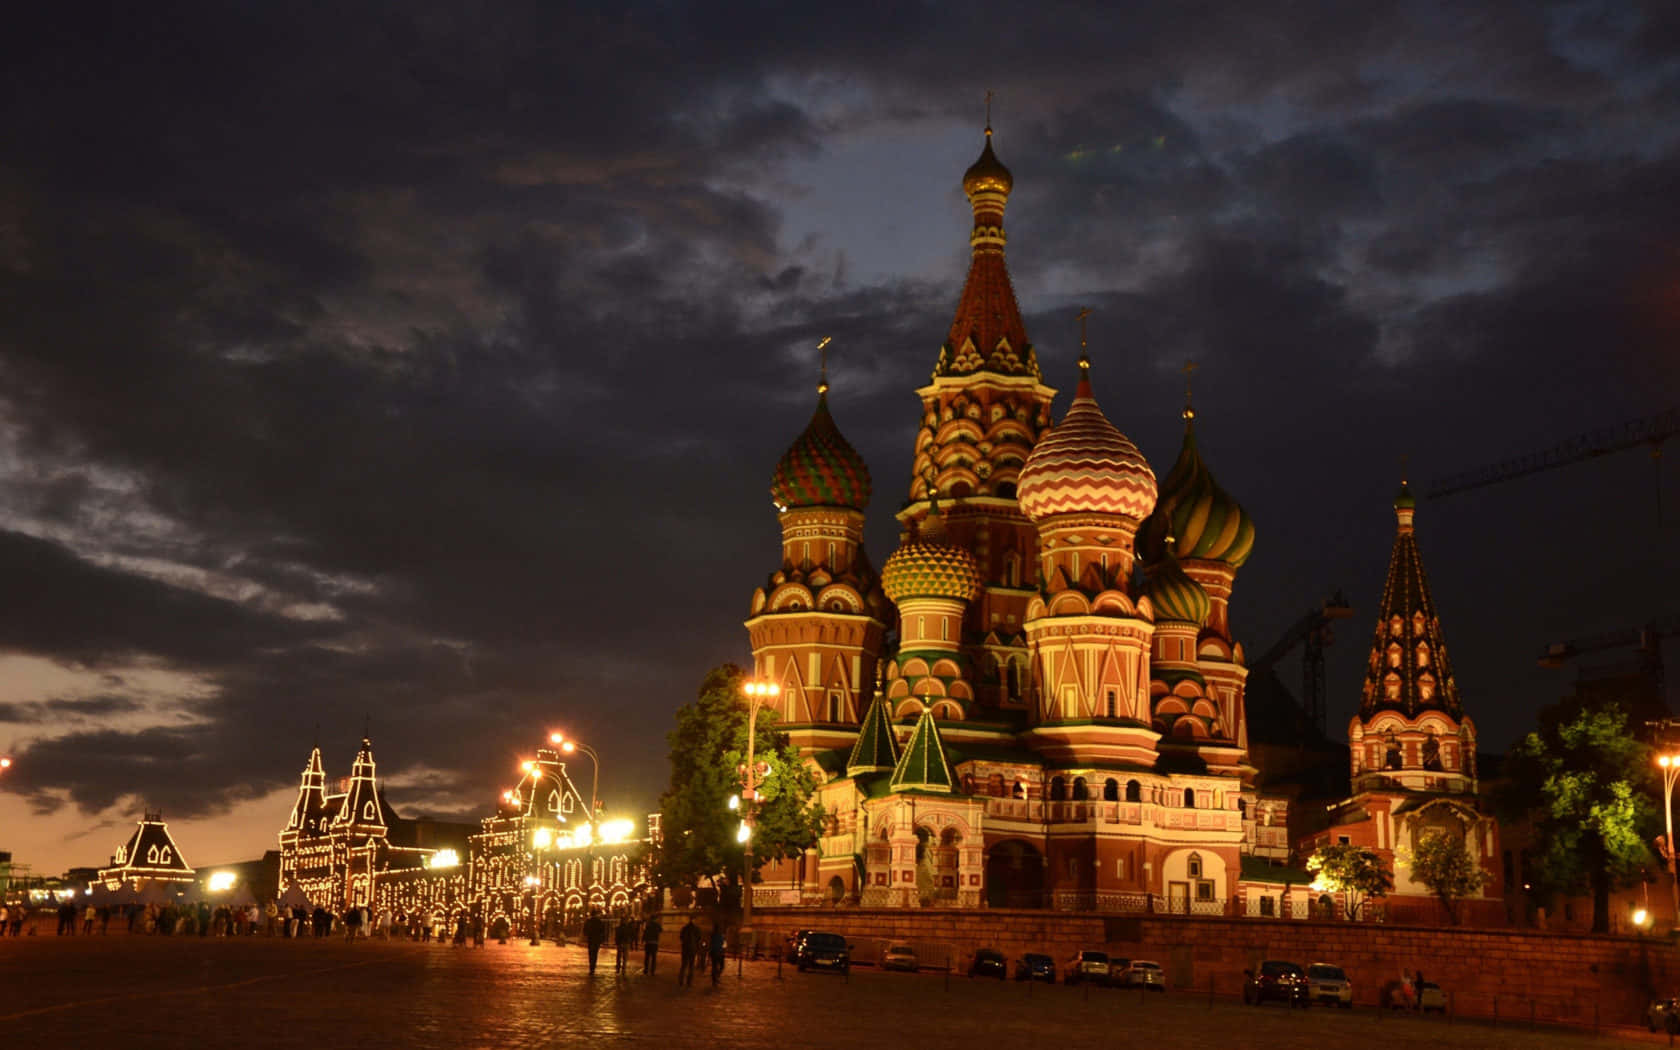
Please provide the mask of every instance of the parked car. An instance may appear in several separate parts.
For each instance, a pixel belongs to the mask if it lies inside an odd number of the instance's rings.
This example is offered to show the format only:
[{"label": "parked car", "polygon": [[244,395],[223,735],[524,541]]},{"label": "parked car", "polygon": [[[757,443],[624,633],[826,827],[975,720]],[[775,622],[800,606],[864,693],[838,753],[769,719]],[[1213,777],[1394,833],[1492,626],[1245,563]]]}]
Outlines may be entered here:
[{"label": "parked car", "polygon": [[1671,1034],[1680,1034],[1680,1001],[1673,998],[1651,1000],[1647,1012],[1647,1024],[1650,1032],[1665,1031]]},{"label": "parked car", "polygon": [[1269,1000],[1285,1002],[1292,1007],[1299,1005],[1304,1007],[1310,1004],[1307,977],[1297,964],[1280,960],[1264,960],[1258,970],[1245,971],[1243,998],[1245,1004],[1260,1005]]},{"label": "parked car", "polygon": [[919,963],[916,952],[910,945],[903,943],[896,943],[887,947],[883,952],[880,963],[881,970],[897,970],[907,972],[915,972],[919,970]]},{"label": "parked car", "polygon": [[1056,983],[1056,967],[1053,959],[1050,955],[1039,953],[1025,953],[1015,963],[1014,979],[1018,981],[1041,981],[1047,983]]},{"label": "parked car", "polygon": [[1112,980],[1123,987],[1134,988],[1144,988],[1159,992],[1165,992],[1165,974],[1159,963],[1148,960],[1138,960],[1134,959]]},{"label": "parked car", "polygon": [[1341,967],[1321,962],[1308,965],[1306,972],[1309,1001],[1346,1008],[1352,1008],[1352,985]]},{"label": "parked car", "polygon": [[815,931],[807,930],[799,930],[790,934],[784,941],[785,961],[791,964],[797,964],[800,960],[805,937]]},{"label": "parked car", "polygon": [[1438,985],[1427,982],[1418,985],[1417,1004],[1419,1010],[1426,1013],[1430,1012],[1445,1013],[1448,1003],[1446,994]]},{"label": "parked car", "polygon": [[1003,980],[1007,974],[1007,959],[1002,953],[994,949],[983,948],[976,951],[968,970],[968,976],[993,976]]},{"label": "parked car", "polygon": [[1098,951],[1081,951],[1070,960],[1065,973],[1066,983],[1073,984],[1086,980],[1099,984],[1107,983],[1110,975],[1110,959],[1106,952]]},{"label": "parked car", "polygon": [[843,973],[849,973],[851,947],[844,937],[837,934],[809,930],[802,940],[797,967],[802,972],[812,969],[826,969]]}]

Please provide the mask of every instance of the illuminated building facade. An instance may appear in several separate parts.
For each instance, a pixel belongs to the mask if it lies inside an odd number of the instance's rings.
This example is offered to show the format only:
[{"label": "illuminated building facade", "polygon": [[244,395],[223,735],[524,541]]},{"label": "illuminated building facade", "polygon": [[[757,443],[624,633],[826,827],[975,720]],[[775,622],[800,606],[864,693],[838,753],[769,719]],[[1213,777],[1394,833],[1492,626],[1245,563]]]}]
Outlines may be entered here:
[{"label": "illuminated building facade", "polygon": [[1251,553],[1255,528],[1246,511],[1220,488],[1202,461],[1188,404],[1183,447],[1165,482],[1099,408],[1089,358],[1082,352],[1076,397],[1058,423],[1005,266],[1004,213],[1014,180],[992,151],[990,127],[982,153],[962,180],[973,214],[970,269],[929,383],[922,388],[908,499],[898,512],[901,542],[876,574],[861,544],[871,474],[830,415],[825,368],[815,415],[777,465],[771,488],[783,536],[780,565],[752,596],[747,625],[756,677],[777,683],[780,725],[819,775],[819,797],[830,821],[817,847],[798,861],[766,869],[753,897],[757,906],[850,900],[873,906],[1042,907],[1228,914],[1273,912],[1285,887],[1267,872],[1288,854],[1285,801],[1258,796],[1247,752],[1244,654],[1231,632],[1228,606],[1236,574]]},{"label": "illuminated building facade", "polygon": [[139,889],[146,882],[187,887],[195,884],[196,872],[186,861],[162,817],[161,812],[147,810],[139,822],[137,828],[112,856],[110,866],[99,870],[95,879],[109,890],[116,890],[126,885],[129,890]]},{"label": "illuminated building facade", "polygon": [[647,838],[635,838],[630,820],[607,820],[576,791],[558,751],[543,748],[523,766],[521,781],[501,796],[495,813],[474,826],[402,819],[387,804],[379,787],[370,742],[364,738],[350,777],[336,793],[327,794],[319,749],[312,751],[288,824],[281,834],[281,888],[296,885],[314,904],[336,911],[361,903],[395,915],[437,917],[452,924],[465,914],[482,918],[488,930],[501,924],[527,930],[533,914],[545,929],[577,923],[592,909],[611,911],[638,908],[649,892],[646,863]]},{"label": "illuminated building facade", "polygon": [[1413,879],[1408,860],[1421,837],[1440,832],[1462,842],[1487,875],[1483,890],[1458,905],[1468,923],[1504,924],[1505,911],[1501,895],[1501,851],[1498,824],[1480,800],[1476,763],[1477,736],[1474,723],[1464,710],[1417,543],[1415,499],[1403,484],[1393,503],[1397,528],[1376,627],[1366,667],[1359,713],[1349,724],[1350,766],[1353,795],[1329,809],[1330,824],[1301,845],[1303,855],[1324,844],[1347,843],[1373,848],[1393,870],[1396,888],[1380,906],[1395,918],[1441,921],[1445,918],[1432,890]]}]

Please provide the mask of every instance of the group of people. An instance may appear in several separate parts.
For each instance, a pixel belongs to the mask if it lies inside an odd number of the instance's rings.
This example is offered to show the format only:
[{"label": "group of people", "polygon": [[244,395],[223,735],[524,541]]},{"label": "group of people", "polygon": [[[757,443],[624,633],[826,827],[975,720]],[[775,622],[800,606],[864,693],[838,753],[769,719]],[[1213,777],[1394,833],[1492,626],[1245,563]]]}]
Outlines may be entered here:
[{"label": "group of people", "polygon": [[[78,905],[72,901],[63,901],[49,912],[56,918],[57,936],[90,935],[94,933],[108,934],[113,920],[120,922],[128,933],[171,934],[209,936],[254,935],[264,922],[264,910],[253,904],[213,907],[208,902],[186,903],[132,902],[125,904]],[[26,924],[32,936],[36,931],[36,921],[49,913],[46,907],[31,909],[25,902],[0,903],[0,936],[23,936]],[[266,909],[270,933],[278,911],[272,903]]]},{"label": "group of people", "polygon": [[[677,979],[680,985],[692,985],[695,972],[703,955],[709,960],[712,985],[718,985],[725,961],[726,943],[724,925],[715,920],[708,935],[691,914],[679,931],[680,965]],[[626,976],[630,954],[638,942],[643,948],[642,974],[652,976],[656,974],[658,952],[663,929],[657,914],[639,922],[627,912],[621,915],[611,931],[616,953],[614,974]],[[600,951],[609,936],[608,920],[597,909],[584,923],[583,931],[590,975],[596,973]]]}]

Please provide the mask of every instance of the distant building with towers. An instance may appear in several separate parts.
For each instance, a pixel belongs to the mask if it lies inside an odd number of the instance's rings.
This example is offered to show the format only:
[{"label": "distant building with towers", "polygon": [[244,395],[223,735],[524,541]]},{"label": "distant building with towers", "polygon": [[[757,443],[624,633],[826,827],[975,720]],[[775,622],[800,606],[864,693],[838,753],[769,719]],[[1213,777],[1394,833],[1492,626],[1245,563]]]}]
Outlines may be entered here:
[{"label": "distant building with towers", "polygon": [[1300,875],[1288,868],[1287,802],[1260,794],[1248,752],[1244,648],[1231,631],[1230,596],[1256,536],[1249,513],[1216,482],[1202,454],[1187,397],[1183,444],[1164,481],[1102,410],[1084,336],[1074,401],[1058,421],[1005,266],[1004,215],[1014,178],[993,152],[989,126],[983,151],[962,180],[973,214],[970,270],[920,403],[907,501],[897,511],[901,542],[877,572],[862,543],[872,475],[830,414],[826,366],[811,421],[779,461],[770,488],[783,535],[779,563],[752,596],[746,624],[756,677],[776,683],[779,726],[815,770],[828,827],[804,858],[765,869],[753,899],[757,906],[851,901],[870,906],[1038,907],[1215,914],[1306,915]]},{"label": "distant building with towers", "polygon": [[543,747],[522,767],[519,782],[500,796],[494,813],[475,825],[401,818],[384,798],[370,740],[363,737],[349,776],[329,790],[319,748],[312,749],[286,826],[280,833],[280,889],[300,891],[312,904],[336,913],[357,905],[452,926],[463,917],[480,918],[488,931],[507,930],[528,934],[533,925],[548,933],[580,922],[589,910],[614,911],[640,910],[649,892],[646,846],[657,831],[657,819],[650,822],[646,836],[635,836],[629,821],[606,821],[602,809],[584,798],[570,779],[561,752]]},{"label": "distant building with towers", "polygon": [[1419,551],[1415,527],[1416,501],[1404,483],[1395,499],[1396,532],[1371,648],[1366,663],[1360,710],[1348,725],[1351,795],[1328,809],[1328,824],[1301,843],[1302,854],[1322,845],[1342,843],[1368,847],[1379,854],[1395,874],[1395,889],[1379,906],[1389,917],[1426,922],[1446,919],[1434,892],[1413,878],[1409,858],[1423,837],[1442,833],[1463,844],[1488,877],[1482,890],[1459,904],[1462,922],[1497,925],[1505,923],[1499,826],[1479,798],[1476,727],[1463,709],[1442,626]]}]

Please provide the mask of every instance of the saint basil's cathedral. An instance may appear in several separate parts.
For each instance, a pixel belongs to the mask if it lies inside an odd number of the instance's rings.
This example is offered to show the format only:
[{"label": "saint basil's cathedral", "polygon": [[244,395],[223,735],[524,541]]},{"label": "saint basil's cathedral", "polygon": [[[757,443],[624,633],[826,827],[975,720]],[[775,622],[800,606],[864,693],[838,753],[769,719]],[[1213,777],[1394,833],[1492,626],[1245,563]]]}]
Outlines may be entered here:
[{"label": "saint basil's cathedral", "polygon": [[[826,828],[804,858],[766,867],[754,889],[755,905],[849,903],[870,907],[1016,907],[1304,917],[1318,900],[1289,860],[1288,800],[1261,792],[1249,748],[1244,645],[1233,636],[1228,603],[1256,538],[1250,514],[1216,482],[1198,447],[1195,415],[1185,404],[1183,446],[1164,480],[1102,410],[1083,344],[1073,402],[1058,422],[1005,266],[1004,215],[1014,178],[993,153],[989,126],[983,151],[962,179],[973,213],[971,268],[929,383],[917,391],[922,411],[898,547],[877,571],[862,546],[871,472],[831,417],[825,374],[811,421],[779,461],[770,487],[782,531],[781,563],[752,597],[747,626],[756,678],[776,684],[779,727],[816,771]],[[1397,585],[1393,567],[1364,707],[1353,728],[1354,797],[1335,807],[1328,841],[1356,842],[1395,854],[1396,829],[1410,822],[1469,829],[1487,865],[1497,853],[1496,831],[1475,802],[1474,729],[1461,713],[1406,513],[1407,557]]]}]

